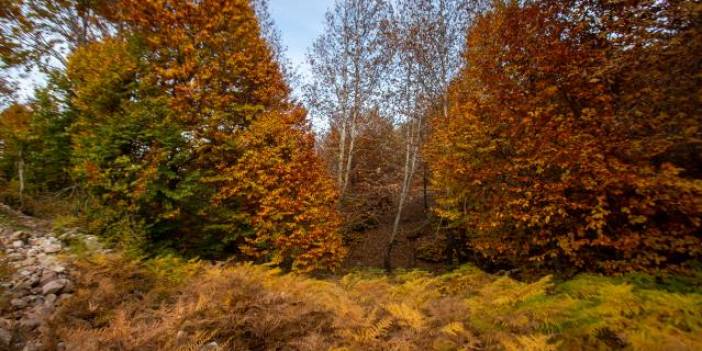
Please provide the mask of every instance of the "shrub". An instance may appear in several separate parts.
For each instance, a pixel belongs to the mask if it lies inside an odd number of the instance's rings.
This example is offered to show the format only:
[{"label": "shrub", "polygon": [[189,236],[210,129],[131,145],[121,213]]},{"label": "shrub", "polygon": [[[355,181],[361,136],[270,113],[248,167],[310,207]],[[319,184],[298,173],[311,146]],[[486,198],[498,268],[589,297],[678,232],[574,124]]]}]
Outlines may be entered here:
[{"label": "shrub", "polygon": [[[80,264],[76,295],[58,309],[46,338],[48,342],[65,341],[67,349],[92,350],[193,350],[215,341],[222,349],[367,350],[453,350],[466,349],[505,350],[596,350],[618,348],[637,350],[671,349],[696,350],[702,345],[702,284],[701,275],[682,277],[654,277],[639,273],[615,278],[584,274],[566,282],[554,282],[548,275],[534,282],[519,282],[510,278],[491,275],[469,265],[440,276],[418,271],[402,272],[391,278],[376,272],[357,272],[329,281],[313,279],[300,274],[281,274],[280,270],[248,264],[212,265],[169,257],[140,262],[113,255],[88,259]],[[676,279],[686,279],[689,291],[675,291]]]}]

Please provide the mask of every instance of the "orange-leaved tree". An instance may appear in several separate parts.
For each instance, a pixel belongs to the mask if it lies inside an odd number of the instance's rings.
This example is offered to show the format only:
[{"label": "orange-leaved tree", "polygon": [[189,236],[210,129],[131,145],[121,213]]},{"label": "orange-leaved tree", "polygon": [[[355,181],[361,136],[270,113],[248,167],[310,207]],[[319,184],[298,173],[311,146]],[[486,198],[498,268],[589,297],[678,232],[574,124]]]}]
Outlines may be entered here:
[{"label": "orange-leaved tree", "polygon": [[290,101],[288,89],[269,45],[262,37],[254,10],[248,0],[215,1],[123,0],[117,5],[120,32],[116,38],[104,40],[78,51],[69,64],[69,80],[75,83],[76,98],[72,102],[82,115],[75,127],[77,139],[77,173],[89,180],[94,193],[109,206],[128,209],[133,223],[142,223],[148,242],[211,256],[234,253],[252,254],[302,270],[335,267],[343,254],[337,230],[336,196],[314,151],[311,132],[305,123],[305,112]]},{"label": "orange-leaved tree", "polygon": [[440,197],[437,213],[468,235],[470,247],[491,261],[512,264],[530,263],[555,269],[573,268],[609,272],[678,266],[702,254],[702,174],[700,167],[702,144],[702,54],[702,13],[698,4],[684,2],[647,1],[548,1],[501,4],[480,18],[470,30],[465,67],[450,89],[452,105],[448,115],[433,119],[434,132],[427,150],[433,160],[433,176]]},{"label": "orange-leaved tree", "polygon": [[19,104],[13,104],[0,113],[0,151],[1,169],[7,179],[15,179],[19,182],[18,187],[18,196],[21,207],[23,201],[23,194],[25,187],[25,166],[29,149],[33,141],[34,137],[31,132],[31,125],[32,111],[26,106]]}]

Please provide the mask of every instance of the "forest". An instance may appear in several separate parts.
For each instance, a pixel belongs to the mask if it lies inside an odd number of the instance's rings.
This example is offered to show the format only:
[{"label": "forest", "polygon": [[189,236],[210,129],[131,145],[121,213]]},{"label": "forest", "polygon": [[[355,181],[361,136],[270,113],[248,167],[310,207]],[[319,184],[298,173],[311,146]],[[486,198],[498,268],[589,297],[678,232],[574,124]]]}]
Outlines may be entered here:
[{"label": "forest", "polygon": [[[0,0],[0,351],[83,350],[689,350],[702,350],[702,3],[692,0],[329,0],[321,34],[306,49],[306,72],[292,63],[267,0]],[[33,77],[42,80],[31,92],[22,86]]]}]

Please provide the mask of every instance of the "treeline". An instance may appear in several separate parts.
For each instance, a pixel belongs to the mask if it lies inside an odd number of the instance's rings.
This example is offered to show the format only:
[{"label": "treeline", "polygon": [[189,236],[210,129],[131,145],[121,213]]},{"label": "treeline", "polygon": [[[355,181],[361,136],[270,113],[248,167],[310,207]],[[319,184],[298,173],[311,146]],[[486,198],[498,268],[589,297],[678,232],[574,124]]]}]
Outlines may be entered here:
[{"label": "treeline", "polygon": [[[120,1],[46,1],[14,2],[7,19],[16,27],[4,27],[3,37],[18,43],[10,57],[29,60],[38,55],[30,64],[50,72],[49,86],[38,92],[36,100],[26,105],[14,105],[2,112],[3,173],[20,195],[28,189],[54,191],[76,186],[82,194],[86,226],[110,240],[149,252],[166,250],[212,258],[234,255],[274,262],[289,269],[306,270],[336,267],[344,255],[337,229],[339,220],[334,208],[337,193],[314,151],[314,141],[302,107],[292,101],[272,45],[266,41],[256,15],[256,6],[247,0],[221,1]],[[62,63],[37,51],[42,41],[33,46],[22,41],[40,37],[49,28],[54,45],[71,48]]]},{"label": "treeline", "polygon": [[[0,51],[3,71],[31,66],[48,74],[50,83],[25,104],[10,104],[1,115],[3,201],[23,205],[25,195],[42,191],[70,193],[80,199],[85,226],[124,246],[218,258],[232,255],[275,263],[298,271],[338,267],[345,253],[343,240],[386,223],[385,269],[392,270],[392,251],[408,219],[437,229],[448,237],[449,250],[496,267],[528,267],[566,272],[584,270],[612,272],[680,267],[702,255],[702,31],[702,6],[692,1],[590,1],[340,0],[327,12],[325,32],[308,51],[312,77],[304,86],[304,108],[291,98],[282,56],[263,1],[71,0],[2,2]],[[326,127],[315,143],[306,112],[325,121]],[[11,81],[4,79],[3,89],[12,91]]]},{"label": "treeline", "polygon": [[390,253],[404,219],[417,213],[405,214],[410,201],[432,209],[427,219],[447,235],[445,256],[476,260],[496,270],[523,267],[554,270],[565,273],[587,270],[610,272],[678,267],[702,254],[702,169],[701,22],[701,5],[691,1],[461,1],[457,0],[395,1],[339,1],[327,17],[326,31],[309,54],[314,77],[306,92],[311,113],[327,118],[328,128],[322,139],[322,154],[337,179],[346,233],[376,225],[383,213],[393,213],[385,259],[386,270],[392,267]]}]

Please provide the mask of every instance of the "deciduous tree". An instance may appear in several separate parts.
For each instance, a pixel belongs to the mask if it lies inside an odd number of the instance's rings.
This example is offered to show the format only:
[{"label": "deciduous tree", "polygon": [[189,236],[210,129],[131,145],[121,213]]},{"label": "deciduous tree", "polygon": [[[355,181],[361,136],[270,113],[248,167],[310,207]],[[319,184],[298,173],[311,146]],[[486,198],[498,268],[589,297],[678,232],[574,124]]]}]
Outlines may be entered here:
[{"label": "deciduous tree", "polygon": [[702,187],[699,170],[700,112],[702,108],[700,97],[700,6],[691,2],[543,1],[539,2],[500,4],[495,10],[481,17],[471,30],[465,57],[467,65],[451,87],[449,115],[436,117],[429,154],[434,160],[433,173],[436,186],[449,191],[441,198],[437,213],[468,234],[471,247],[493,262],[534,263],[557,269],[595,270],[608,272],[674,266],[701,255]]}]

